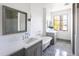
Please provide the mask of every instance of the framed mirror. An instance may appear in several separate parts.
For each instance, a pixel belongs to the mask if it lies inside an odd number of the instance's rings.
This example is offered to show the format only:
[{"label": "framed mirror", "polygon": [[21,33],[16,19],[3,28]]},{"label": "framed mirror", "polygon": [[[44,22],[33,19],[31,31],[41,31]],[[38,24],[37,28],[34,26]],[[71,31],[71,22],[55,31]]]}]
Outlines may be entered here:
[{"label": "framed mirror", "polygon": [[11,34],[15,33],[26,32],[27,30],[27,13],[14,9],[6,6],[3,6],[2,10],[3,12],[1,13],[3,13],[2,17],[3,15],[2,19],[3,17],[2,21],[3,19],[2,23],[3,22],[2,26],[3,28],[3,32],[4,36],[6,34]]}]

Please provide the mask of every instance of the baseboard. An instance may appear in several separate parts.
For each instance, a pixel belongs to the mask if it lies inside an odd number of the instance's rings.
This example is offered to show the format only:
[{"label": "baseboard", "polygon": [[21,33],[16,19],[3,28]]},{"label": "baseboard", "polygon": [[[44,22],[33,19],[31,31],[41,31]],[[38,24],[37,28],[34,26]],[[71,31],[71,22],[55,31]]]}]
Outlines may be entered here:
[{"label": "baseboard", "polygon": [[56,38],[56,40],[65,41],[71,43],[71,40],[64,39]]}]

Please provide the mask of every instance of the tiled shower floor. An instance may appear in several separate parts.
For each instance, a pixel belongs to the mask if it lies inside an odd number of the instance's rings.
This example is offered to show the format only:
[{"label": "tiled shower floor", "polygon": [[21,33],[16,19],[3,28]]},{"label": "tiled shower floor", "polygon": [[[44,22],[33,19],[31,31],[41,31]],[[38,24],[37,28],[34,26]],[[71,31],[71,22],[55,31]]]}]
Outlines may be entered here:
[{"label": "tiled shower floor", "polygon": [[56,40],[58,41],[53,45],[49,46],[46,50],[43,51],[43,56],[72,56],[73,55],[72,52],[71,46],[70,42],[60,40]]}]

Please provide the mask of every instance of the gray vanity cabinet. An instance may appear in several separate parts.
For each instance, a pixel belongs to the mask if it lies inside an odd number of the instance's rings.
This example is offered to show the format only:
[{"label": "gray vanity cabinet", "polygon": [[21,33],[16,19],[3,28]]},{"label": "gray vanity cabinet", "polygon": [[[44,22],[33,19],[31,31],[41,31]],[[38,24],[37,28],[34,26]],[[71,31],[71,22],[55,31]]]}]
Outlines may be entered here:
[{"label": "gray vanity cabinet", "polygon": [[42,54],[42,41],[38,42],[30,47],[26,49],[25,50],[25,55],[28,56],[41,56]]},{"label": "gray vanity cabinet", "polygon": [[42,40],[38,42],[27,48],[24,48],[17,51],[9,55],[12,56],[42,56]]},{"label": "gray vanity cabinet", "polygon": [[46,36],[52,37],[51,44],[55,44],[56,42],[56,33],[54,32],[55,33],[46,32]]},{"label": "gray vanity cabinet", "polygon": [[21,49],[9,55],[10,56],[25,56],[25,49],[23,49],[25,48]]}]

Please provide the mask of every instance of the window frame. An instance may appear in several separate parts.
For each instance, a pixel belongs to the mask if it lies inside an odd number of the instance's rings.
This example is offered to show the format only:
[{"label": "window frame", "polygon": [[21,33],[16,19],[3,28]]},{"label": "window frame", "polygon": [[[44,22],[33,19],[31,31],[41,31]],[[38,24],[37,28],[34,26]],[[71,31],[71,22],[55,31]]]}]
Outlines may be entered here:
[{"label": "window frame", "polygon": [[[54,29],[56,31],[68,31],[68,13],[63,13],[65,14],[55,15],[53,17],[53,25],[54,27],[55,18],[54,20],[55,16],[59,16],[60,18],[59,23],[60,21],[59,29],[58,30]],[[66,19],[67,25],[63,25],[62,27],[63,20],[63,16],[66,15],[67,15],[67,21]],[[67,30],[63,30],[62,28],[63,26],[67,26]]]},{"label": "window frame", "polygon": [[63,26],[67,26],[67,30],[65,30],[61,29],[61,24],[60,26],[60,30],[63,31],[68,31],[68,14],[66,13],[61,15],[61,20],[60,21],[62,25],[63,20],[63,16],[66,15],[67,17],[67,21],[66,19],[67,25],[63,25]]},{"label": "window frame", "polygon": [[55,22],[54,18],[57,16],[59,16],[60,18],[60,20],[58,20],[59,22],[59,24],[61,24],[60,21],[61,19],[60,15],[54,15],[53,17],[53,27],[55,31],[58,31],[60,30],[60,25],[59,25],[59,29],[57,30],[54,28],[54,22]]}]

